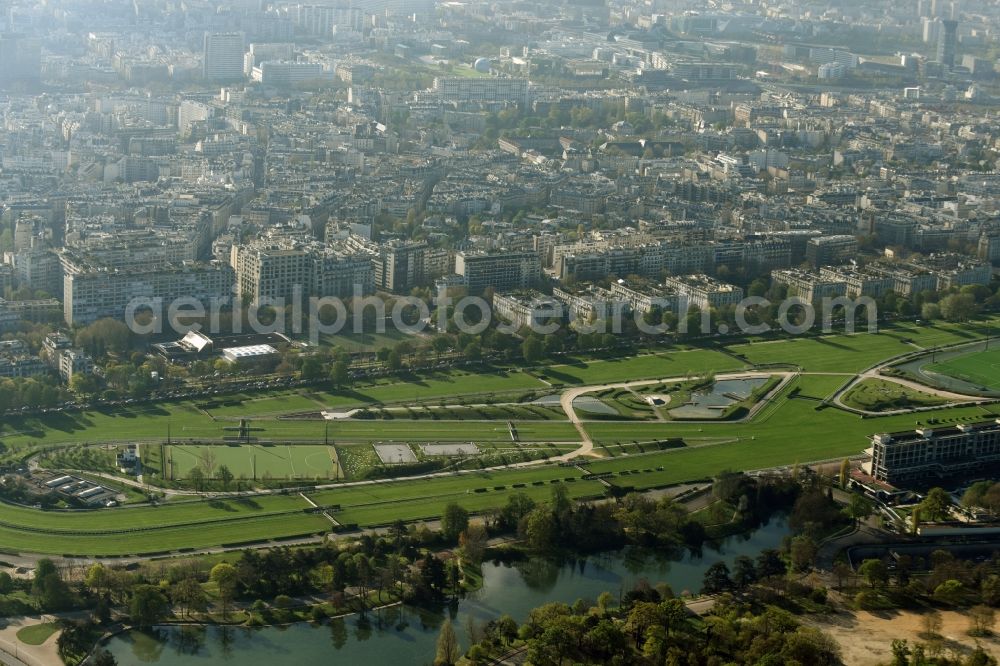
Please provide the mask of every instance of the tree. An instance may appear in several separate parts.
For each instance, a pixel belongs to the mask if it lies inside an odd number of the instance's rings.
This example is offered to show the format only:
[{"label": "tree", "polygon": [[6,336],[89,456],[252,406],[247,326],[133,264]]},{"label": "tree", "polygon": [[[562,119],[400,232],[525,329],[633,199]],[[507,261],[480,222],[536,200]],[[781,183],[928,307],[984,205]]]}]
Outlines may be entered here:
[{"label": "tree", "polygon": [[204,473],[200,467],[194,466],[188,473],[188,481],[196,491],[200,492],[204,490],[205,484],[205,477]]},{"label": "tree", "polygon": [[342,388],[350,385],[351,381],[348,364],[345,360],[341,359],[335,361],[331,370],[331,382],[335,388]]},{"label": "tree", "polygon": [[534,364],[542,360],[544,356],[544,350],[541,338],[535,335],[531,335],[525,339],[522,345],[522,354],[526,362]]},{"label": "tree", "polygon": [[81,347],[91,355],[97,357],[105,356],[109,352],[121,354],[127,351],[130,344],[131,332],[124,322],[111,318],[100,319],[78,331],[76,335],[76,345]]},{"label": "tree", "polygon": [[838,562],[833,565],[832,572],[837,581],[837,589],[841,590],[845,582],[851,579],[853,572],[850,566],[842,562]]},{"label": "tree", "polygon": [[629,612],[625,626],[625,630],[632,634],[636,649],[640,647],[647,630],[649,627],[660,624],[661,614],[657,604],[653,602],[635,602]]},{"label": "tree", "polygon": [[961,293],[957,294],[952,294],[941,299],[939,304],[941,316],[948,321],[956,322],[967,321],[975,315],[978,309],[974,296],[967,293]]},{"label": "tree", "polygon": [[222,562],[214,566],[210,573],[210,580],[217,585],[219,598],[223,606],[223,616],[227,618],[230,604],[235,595],[238,578],[237,571],[234,566],[226,562]]},{"label": "tree", "polygon": [[399,371],[403,366],[403,353],[396,347],[389,354],[386,360],[387,367],[390,371],[395,372]]},{"label": "tree", "polygon": [[863,561],[858,570],[872,588],[885,587],[889,581],[889,573],[885,564],[879,559],[868,559]]},{"label": "tree", "polygon": [[148,628],[165,618],[168,608],[168,601],[156,586],[145,584],[134,586],[129,607],[129,613],[131,622],[141,628]]},{"label": "tree", "polygon": [[204,471],[206,477],[213,478],[214,476],[216,464],[216,453],[210,448],[206,448],[202,454],[200,464]]},{"label": "tree", "polygon": [[508,645],[517,638],[518,625],[514,619],[509,614],[504,614],[496,621],[497,631],[500,638]]},{"label": "tree", "polygon": [[90,373],[78,372],[70,377],[69,388],[75,394],[83,396],[91,395],[99,391],[99,386],[96,377]]},{"label": "tree", "polygon": [[302,360],[299,372],[300,378],[307,381],[321,379],[323,372],[323,363],[317,356],[308,356]]},{"label": "tree", "polygon": [[456,663],[460,656],[460,650],[456,633],[449,617],[442,625],[437,641],[436,648],[436,653],[434,663],[435,666],[452,666]]},{"label": "tree", "polygon": [[874,510],[873,504],[866,498],[858,494],[852,494],[847,509],[848,514],[854,521],[856,525],[862,522],[871,516]]},{"label": "tree", "polygon": [[993,574],[983,579],[981,586],[981,595],[983,603],[993,606],[1000,606],[1000,576]]},{"label": "tree", "polygon": [[818,547],[815,541],[810,537],[806,535],[800,535],[792,538],[790,549],[790,558],[794,569],[801,572],[807,571],[811,569],[815,561],[818,551]]},{"label": "tree", "polygon": [[469,513],[455,502],[449,502],[444,509],[441,521],[441,528],[443,537],[450,543],[456,542],[460,534],[468,528],[469,520]]},{"label": "tree", "polygon": [[986,636],[991,635],[995,624],[995,610],[985,605],[977,605],[969,609],[969,616],[970,626],[968,632],[970,636]]},{"label": "tree", "polygon": [[540,507],[534,509],[523,519],[519,529],[531,549],[541,552],[551,550],[556,545],[557,527],[554,517],[551,511],[545,508]]},{"label": "tree", "polygon": [[776,576],[783,576],[786,572],[786,565],[779,552],[773,549],[765,549],[758,555],[756,563],[757,576],[762,580]]},{"label": "tree", "polygon": [[943,623],[942,614],[934,609],[923,614],[921,618],[922,633],[922,637],[927,638],[934,638],[939,636]]},{"label": "tree", "polygon": [[38,598],[40,606],[46,611],[56,611],[65,609],[71,603],[71,597],[69,587],[61,577],[53,561],[47,558],[43,558],[37,563],[32,582],[32,592]]},{"label": "tree", "polygon": [[958,580],[949,578],[936,587],[933,593],[933,597],[937,602],[953,605],[959,605],[963,603],[967,595],[967,591],[964,585]]},{"label": "tree", "polygon": [[230,469],[229,469],[227,465],[220,465],[218,472],[218,478],[221,480],[224,490],[228,490],[229,483],[233,480],[234,476]]},{"label": "tree", "polygon": [[839,473],[839,485],[841,489],[846,489],[849,476],[850,466],[850,462],[849,458],[844,458],[844,460],[842,461]]},{"label": "tree", "polygon": [[207,607],[207,597],[203,588],[199,582],[190,576],[182,579],[173,585],[170,590],[171,601],[180,608],[182,615],[189,615],[191,611],[199,612],[204,611]]},{"label": "tree", "polygon": [[941,309],[937,303],[924,303],[921,308],[921,317],[926,320],[930,321],[942,318],[941,317]]},{"label": "tree", "polygon": [[[101,595],[108,589],[109,573],[102,563],[94,563],[88,570],[84,580],[84,585],[97,596]],[[4,593],[1,589],[0,593]]]},{"label": "tree", "polygon": [[712,564],[705,572],[703,579],[702,592],[706,594],[715,594],[727,591],[733,588],[733,584],[729,576],[729,569],[725,562],[719,561]]},{"label": "tree", "polygon": [[482,347],[478,341],[471,342],[464,348],[463,353],[466,359],[471,362],[476,363],[480,362],[482,359]]},{"label": "tree", "polygon": [[743,555],[735,557],[731,578],[736,589],[741,590],[745,589],[757,581],[757,573],[753,561],[750,557]]},{"label": "tree", "polygon": [[572,507],[572,502],[570,498],[569,491],[565,484],[560,483],[553,486],[551,492],[552,513],[557,517],[564,515],[570,511]]},{"label": "tree", "polygon": [[951,498],[946,491],[939,487],[935,487],[930,490],[924,500],[919,504],[920,514],[924,519],[932,521],[938,521],[947,519],[950,514],[950,508],[952,504]]},{"label": "tree", "polygon": [[462,556],[464,560],[474,565],[478,565],[481,563],[487,547],[488,539],[488,535],[484,526],[479,523],[469,525],[459,536],[459,543]]}]

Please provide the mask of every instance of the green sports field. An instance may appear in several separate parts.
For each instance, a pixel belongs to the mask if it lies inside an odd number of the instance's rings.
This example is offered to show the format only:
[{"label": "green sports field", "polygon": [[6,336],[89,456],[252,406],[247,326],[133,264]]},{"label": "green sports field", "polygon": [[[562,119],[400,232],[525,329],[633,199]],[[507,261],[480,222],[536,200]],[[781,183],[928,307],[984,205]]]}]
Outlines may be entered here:
[{"label": "green sports field", "polygon": [[980,351],[954,357],[938,363],[930,364],[924,367],[930,371],[971,383],[991,391],[1000,390],[1000,350],[992,350],[986,351]]},{"label": "green sports field", "polygon": [[337,455],[333,446],[317,445],[262,445],[254,444],[232,445],[200,445],[173,444],[160,446],[152,445],[146,447],[154,451],[149,460],[155,468],[155,460],[159,457],[161,473],[165,478],[175,480],[188,478],[192,469],[200,468],[207,478],[217,478],[221,467],[226,465],[236,479],[327,479],[342,478],[343,474],[337,467]]}]

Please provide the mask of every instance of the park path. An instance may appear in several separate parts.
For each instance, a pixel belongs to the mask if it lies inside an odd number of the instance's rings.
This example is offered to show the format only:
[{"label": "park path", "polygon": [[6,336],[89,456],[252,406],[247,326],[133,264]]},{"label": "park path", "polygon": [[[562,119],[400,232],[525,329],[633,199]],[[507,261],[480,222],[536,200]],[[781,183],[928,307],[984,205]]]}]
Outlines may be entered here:
[{"label": "park path", "polygon": [[22,628],[43,623],[55,622],[63,618],[79,619],[88,615],[86,611],[75,611],[67,613],[34,615],[7,618],[7,623],[0,631],[0,663],[4,663],[10,666],[63,666],[63,661],[59,656],[56,644],[59,631],[55,632],[40,645],[31,645],[21,642],[17,637],[17,632]]},{"label": "park path", "polygon": [[[569,461],[579,457],[600,457],[594,450],[594,443],[573,405],[575,399],[585,394],[616,389],[631,389],[635,387],[653,385],[661,383],[674,383],[689,380],[691,376],[681,376],[656,379],[651,379],[576,387],[565,390],[560,397],[560,405],[567,417],[577,430],[581,438],[581,445],[577,450],[549,459],[558,462]],[[782,389],[790,378],[799,373],[785,371],[777,372],[745,371],[718,374],[714,375],[716,380],[781,376],[783,381],[771,391],[771,395]],[[756,413],[756,408],[769,402],[762,399],[745,418],[752,418]]]},{"label": "park path", "polygon": [[[930,409],[939,409],[943,407],[966,404],[971,405],[993,402],[996,400],[977,396],[972,396],[933,387],[906,378],[883,374],[882,370],[892,365],[890,364],[881,364],[875,367],[870,368],[858,374],[838,390],[832,399],[834,405],[849,411],[869,415],[886,416],[912,413]],[[875,379],[899,385],[913,390],[949,401],[946,405],[938,405],[921,408],[905,408],[893,410],[881,411],[864,410],[846,405],[843,401],[843,396],[860,383],[869,379]]]}]

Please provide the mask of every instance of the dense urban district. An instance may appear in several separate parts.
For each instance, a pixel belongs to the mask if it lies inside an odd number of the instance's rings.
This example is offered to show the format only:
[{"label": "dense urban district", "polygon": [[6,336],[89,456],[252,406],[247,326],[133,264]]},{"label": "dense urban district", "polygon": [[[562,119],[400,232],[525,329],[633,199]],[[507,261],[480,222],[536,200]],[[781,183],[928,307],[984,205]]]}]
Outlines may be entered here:
[{"label": "dense urban district", "polygon": [[500,0],[0,0],[0,665],[240,664],[770,666],[990,666],[1000,658],[1000,215],[1000,11],[995,0],[556,0],[534,3]]}]

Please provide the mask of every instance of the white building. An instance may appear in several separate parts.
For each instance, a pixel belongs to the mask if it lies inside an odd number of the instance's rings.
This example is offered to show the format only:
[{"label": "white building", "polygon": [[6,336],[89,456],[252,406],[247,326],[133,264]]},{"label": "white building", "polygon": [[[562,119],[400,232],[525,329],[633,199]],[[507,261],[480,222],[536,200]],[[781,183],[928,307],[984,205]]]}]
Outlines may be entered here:
[{"label": "white building", "polygon": [[488,77],[478,78],[455,77],[437,77],[434,81],[434,90],[442,98],[449,101],[464,102],[488,102],[517,104],[523,108],[527,106],[529,97],[528,92],[528,80],[523,78]]},{"label": "white building", "polygon": [[318,63],[291,61],[266,61],[253,68],[251,74],[251,79],[264,85],[281,86],[288,86],[323,77],[323,66]]},{"label": "white building", "polygon": [[203,79],[207,81],[235,81],[244,78],[243,64],[244,58],[244,35],[238,31],[228,33],[205,33],[204,38],[202,70]]}]

